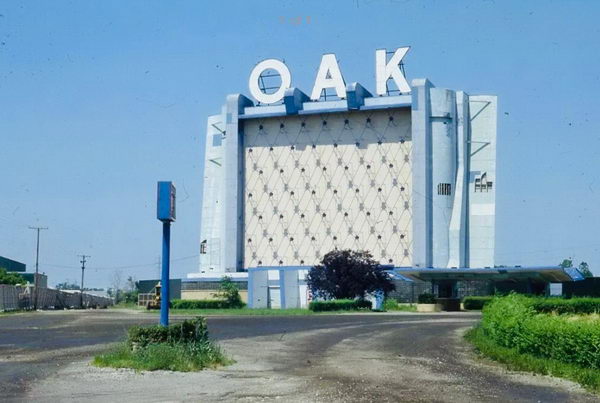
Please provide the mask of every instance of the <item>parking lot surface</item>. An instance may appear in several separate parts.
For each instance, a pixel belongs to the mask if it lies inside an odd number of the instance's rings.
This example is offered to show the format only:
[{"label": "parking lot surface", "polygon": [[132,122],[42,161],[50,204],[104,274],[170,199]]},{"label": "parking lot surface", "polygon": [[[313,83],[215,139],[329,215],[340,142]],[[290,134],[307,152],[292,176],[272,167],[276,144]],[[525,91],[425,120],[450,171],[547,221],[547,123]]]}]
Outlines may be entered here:
[{"label": "parking lot surface", "polygon": [[163,371],[137,373],[133,371],[92,367],[89,363],[94,355],[109,348],[111,343],[123,340],[128,325],[157,323],[158,317],[153,314],[123,310],[46,312],[0,316],[0,395],[4,401],[145,401],[270,401],[274,400],[300,402],[394,401],[479,402],[530,401],[598,401],[597,396],[590,395],[572,383],[553,378],[506,371],[499,366],[479,359],[462,337],[463,332],[477,323],[479,313],[447,313],[437,314],[385,313],[297,316],[244,316],[212,317],[208,319],[210,334],[236,362],[228,367],[194,373],[178,373]]}]

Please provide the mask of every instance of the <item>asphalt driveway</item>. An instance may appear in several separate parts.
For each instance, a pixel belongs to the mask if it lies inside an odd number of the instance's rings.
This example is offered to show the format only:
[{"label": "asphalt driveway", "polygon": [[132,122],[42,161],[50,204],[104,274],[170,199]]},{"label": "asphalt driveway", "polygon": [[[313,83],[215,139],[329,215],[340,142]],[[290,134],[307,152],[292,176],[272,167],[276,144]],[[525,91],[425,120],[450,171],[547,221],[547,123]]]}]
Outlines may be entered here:
[{"label": "asphalt driveway", "polygon": [[4,401],[112,401],[116,399],[130,401],[303,401],[441,401],[455,402],[474,401],[597,401],[598,397],[586,393],[572,383],[552,378],[505,371],[498,366],[478,359],[461,334],[479,320],[478,313],[415,314],[411,313],[359,314],[299,316],[209,317],[209,331],[236,363],[228,367],[196,373],[176,373],[165,371],[137,373],[129,370],[100,369],[88,365],[93,355],[107,349],[110,343],[122,340],[127,327],[133,324],[156,323],[157,316],[136,311],[105,310],[47,312],[0,317],[0,395]]}]

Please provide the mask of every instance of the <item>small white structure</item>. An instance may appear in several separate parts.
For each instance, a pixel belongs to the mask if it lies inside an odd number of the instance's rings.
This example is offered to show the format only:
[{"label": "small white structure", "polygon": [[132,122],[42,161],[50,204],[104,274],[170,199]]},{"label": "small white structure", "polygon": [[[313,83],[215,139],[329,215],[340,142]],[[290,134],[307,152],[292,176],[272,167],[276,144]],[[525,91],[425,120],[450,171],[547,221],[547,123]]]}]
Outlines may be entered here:
[{"label": "small white structure", "polygon": [[257,267],[248,269],[248,306],[251,308],[279,308],[283,309],[298,308],[306,308],[311,299],[308,288],[306,284],[306,275],[308,271],[306,267],[286,266],[288,267]]}]

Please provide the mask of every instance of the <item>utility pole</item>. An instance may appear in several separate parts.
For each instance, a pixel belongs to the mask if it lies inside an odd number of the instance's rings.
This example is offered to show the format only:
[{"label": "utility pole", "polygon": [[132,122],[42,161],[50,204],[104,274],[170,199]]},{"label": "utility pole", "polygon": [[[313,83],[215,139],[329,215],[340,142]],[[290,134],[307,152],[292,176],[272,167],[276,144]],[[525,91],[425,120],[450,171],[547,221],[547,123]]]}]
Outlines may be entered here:
[{"label": "utility pole", "polygon": [[34,310],[37,310],[38,300],[38,282],[39,260],[39,253],[40,231],[43,230],[48,230],[48,227],[39,227],[29,226],[29,228],[37,231],[36,255],[35,273],[34,280]]},{"label": "utility pole", "polygon": [[83,306],[83,301],[84,281],[84,274],[86,259],[87,258],[92,257],[89,255],[77,255],[83,259],[80,261],[82,265],[81,269],[82,269],[81,279],[80,296],[80,306],[83,310],[84,304]]}]

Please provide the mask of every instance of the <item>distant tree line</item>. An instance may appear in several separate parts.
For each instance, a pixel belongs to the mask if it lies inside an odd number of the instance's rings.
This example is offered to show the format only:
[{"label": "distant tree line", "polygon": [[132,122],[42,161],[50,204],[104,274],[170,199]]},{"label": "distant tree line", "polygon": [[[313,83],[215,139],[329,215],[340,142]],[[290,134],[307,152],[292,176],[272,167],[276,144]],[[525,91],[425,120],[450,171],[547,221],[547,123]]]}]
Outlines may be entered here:
[{"label": "distant tree line", "polygon": [[137,303],[139,294],[138,283],[134,277],[129,276],[125,282],[123,282],[123,275],[120,270],[116,270],[113,274],[111,282],[111,286],[107,291],[108,296],[114,298],[116,303]]},{"label": "distant tree line", "polygon": [[[56,289],[63,290],[80,290],[81,286],[73,282],[65,281],[64,282],[56,284]],[[103,288],[94,288],[84,287],[83,291],[105,291],[105,289]]]}]

